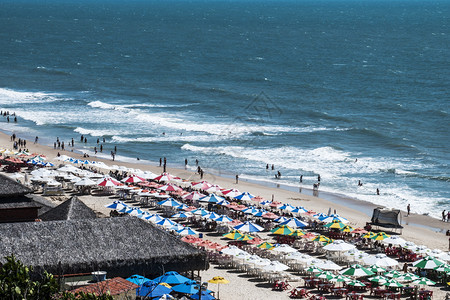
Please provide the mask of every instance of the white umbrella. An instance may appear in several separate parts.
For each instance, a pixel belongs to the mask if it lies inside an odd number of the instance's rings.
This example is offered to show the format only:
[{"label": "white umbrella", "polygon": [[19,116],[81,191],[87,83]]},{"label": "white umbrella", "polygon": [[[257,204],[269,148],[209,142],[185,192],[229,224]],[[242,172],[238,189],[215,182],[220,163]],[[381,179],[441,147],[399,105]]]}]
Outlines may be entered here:
[{"label": "white umbrella", "polygon": [[402,246],[406,245],[406,240],[398,236],[391,236],[381,241],[386,244],[398,245]]},{"label": "white umbrella", "polygon": [[97,185],[95,184],[97,183],[92,180],[86,177],[83,178],[75,183],[76,186],[90,186]]},{"label": "white umbrella", "polygon": [[387,255],[383,254],[379,253],[381,254],[371,255],[362,258],[363,262],[368,265],[376,265],[382,267],[393,267],[398,265],[399,264],[397,260],[387,257]]},{"label": "white umbrella", "polygon": [[225,254],[235,256],[240,253],[247,253],[246,251],[242,250],[239,248],[235,246],[229,246],[229,247],[222,249],[221,252]]},{"label": "white umbrella", "polygon": [[323,247],[324,250],[331,251],[348,251],[352,249],[356,248],[356,246],[345,242],[346,241],[340,240],[335,240],[335,241]]},{"label": "white umbrella", "polygon": [[279,261],[273,261],[272,263],[268,265],[263,267],[263,270],[274,272],[281,272],[286,270],[290,268],[288,266],[278,262]]},{"label": "white umbrella", "polygon": [[287,253],[298,252],[297,250],[286,244],[282,244],[272,249],[272,251],[284,253]]},{"label": "white umbrella", "polygon": [[317,267],[322,269],[325,270],[339,270],[343,268],[332,261],[328,260],[325,260],[320,263],[316,264]]}]

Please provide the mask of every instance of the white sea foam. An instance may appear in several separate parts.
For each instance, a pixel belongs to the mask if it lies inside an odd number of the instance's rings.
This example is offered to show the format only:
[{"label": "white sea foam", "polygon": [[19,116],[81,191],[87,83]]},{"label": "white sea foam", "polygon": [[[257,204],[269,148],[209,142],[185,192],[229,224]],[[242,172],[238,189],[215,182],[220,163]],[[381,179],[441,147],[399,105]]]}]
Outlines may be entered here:
[{"label": "white sea foam", "polygon": [[227,138],[222,136],[206,135],[165,135],[156,136],[136,137],[129,137],[116,135],[112,137],[112,141],[117,143],[138,142],[216,142]]},{"label": "white sea foam", "polygon": [[11,102],[18,103],[38,103],[51,102],[59,100],[63,100],[65,99],[62,95],[54,93],[34,92],[18,91],[10,89],[0,88],[0,104],[10,104]]},{"label": "white sea foam", "polygon": [[80,127],[77,127],[74,131],[84,135],[89,135],[99,137],[101,136],[118,135],[122,133],[123,132],[119,130],[103,129],[88,129]]}]

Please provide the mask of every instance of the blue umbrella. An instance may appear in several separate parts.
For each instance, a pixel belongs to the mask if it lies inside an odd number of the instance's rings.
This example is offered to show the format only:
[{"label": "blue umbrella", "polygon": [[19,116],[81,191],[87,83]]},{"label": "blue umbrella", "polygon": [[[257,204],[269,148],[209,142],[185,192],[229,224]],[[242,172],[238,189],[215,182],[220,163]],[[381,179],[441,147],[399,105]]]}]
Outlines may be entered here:
[{"label": "blue umbrella", "polygon": [[146,282],[151,280],[143,276],[135,274],[126,279],[127,280],[139,286],[143,285]]},{"label": "blue umbrella", "polygon": [[119,207],[119,210],[125,207],[127,207],[127,204],[126,204],[121,201],[114,201],[114,202],[107,205],[105,207],[113,209],[118,209]]},{"label": "blue umbrella", "polygon": [[241,211],[244,212],[246,214],[250,214],[254,215],[259,212],[259,209],[258,209],[254,207],[250,207]]},{"label": "blue umbrella", "polygon": [[251,194],[247,192],[245,192],[235,197],[234,198],[238,200],[250,200],[255,197]]},{"label": "blue umbrella", "polygon": [[258,225],[248,221],[234,227],[234,229],[235,229],[246,232],[256,232],[263,231],[264,229],[264,228]]},{"label": "blue umbrella", "polygon": [[203,217],[208,218],[214,220],[218,218],[219,217],[221,216],[213,212],[210,213],[206,215],[201,217]]},{"label": "blue umbrella", "polygon": [[158,202],[158,205],[172,207],[177,207],[181,205],[182,204],[178,202],[172,198],[169,198],[160,202]]},{"label": "blue umbrella", "polygon": [[183,212],[182,212],[175,214],[170,217],[174,218],[187,218],[192,216],[192,214]]},{"label": "blue umbrella", "polygon": [[159,221],[155,223],[155,224],[163,226],[171,226],[177,224],[169,219],[163,219]]},{"label": "blue umbrella", "polygon": [[170,285],[175,284],[180,284],[189,281],[193,281],[188,278],[184,276],[183,276],[178,273],[174,271],[171,271],[167,272],[163,275],[154,279],[153,280],[157,282],[164,282],[170,284]]},{"label": "blue umbrella", "polygon": [[[200,286],[197,282],[192,280],[189,280],[185,282],[180,284],[173,287],[172,290],[176,292],[188,294],[194,294],[199,292]],[[211,293],[213,291],[207,290],[205,292]]]},{"label": "blue umbrella", "polygon": [[285,221],[280,223],[280,225],[286,225],[293,228],[302,228],[307,226],[308,224],[296,218],[291,218]]},{"label": "blue umbrella", "polygon": [[228,223],[233,221],[233,219],[225,215],[222,215],[220,216],[216,219],[214,220],[217,222],[223,222]]},{"label": "blue umbrella", "polygon": [[[208,291],[202,291],[201,294],[201,299],[204,300],[210,300],[217,299],[209,293],[206,292]],[[199,299],[199,294],[197,291],[197,293],[190,296],[191,299]]]},{"label": "blue umbrella", "polygon": [[182,229],[177,231],[179,234],[184,235],[194,235],[199,234],[193,230],[189,227],[186,227]]},{"label": "blue umbrella", "polygon": [[172,291],[173,290],[163,285],[159,285],[158,282],[157,282],[150,280],[146,282],[140,288],[136,290],[136,296],[146,297],[150,298],[159,297]]},{"label": "blue umbrella", "polygon": [[199,201],[202,202],[217,203],[225,199],[214,194],[208,194],[210,195],[200,198]]}]

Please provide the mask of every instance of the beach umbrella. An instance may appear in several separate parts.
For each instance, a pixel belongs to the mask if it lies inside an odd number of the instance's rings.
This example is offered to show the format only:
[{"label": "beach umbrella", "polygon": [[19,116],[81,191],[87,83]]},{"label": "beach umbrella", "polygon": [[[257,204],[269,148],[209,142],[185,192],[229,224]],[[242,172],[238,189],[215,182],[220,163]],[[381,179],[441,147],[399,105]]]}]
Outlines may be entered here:
[{"label": "beach umbrella", "polygon": [[172,289],[165,286],[161,285],[154,281],[150,280],[145,282],[144,282],[141,287],[139,287],[136,291],[136,296],[146,297],[151,298],[159,297],[165,294],[172,292]]},{"label": "beach umbrella", "polygon": [[194,215],[198,215],[203,216],[208,215],[210,212],[204,209],[196,209],[191,211]]},{"label": "beach umbrella", "polygon": [[213,212],[208,213],[207,215],[201,216],[204,218],[212,219],[213,220],[217,219],[220,215],[217,214]]},{"label": "beach umbrella", "polygon": [[363,228],[357,228],[353,230],[352,233],[357,234],[365,234],[369,232]]},{"label": "beach umbrella", "polygon": [[282,225],[280,226],[275,228],[271,230],[271,233],[276,234],[283,235],[287,235],[293,232],[294,230],[287,225]]},{"label": "beach umbrella", "polygon": [[203,197],[205,196],[205,195],[196,191],[192,192],[181,197],[187,200],[198,200]]},{"label": "beach umbrella", "polygon": [[120,210],[126,207],[127,207],[127,205],[121,201],[115,201],[111,203],[104,206],[111,209]]},{"label": "beach umbrella", "polygon": [[297,252],[297,250],[286,244],[280,244],[280,245],[275,247],[273,250],[275,252],[288,253]]},{"label": "beach umbrella", "polygon": [[332,272],[328,271],[323,271],[323,272],[315,274],[314,276],[322,279],[330,280],[334,278],[335,276]]},{"label": "beach umbrella", "polygon": [[206,190],[206,192],[211,193],[221,193],[222,189],[219,185],[215,184],[211,186]]},{"label": "beach umbrella", "polygon": [[223,200],[222,200],[216,203],[218,205],[225,206],[230,204],[230,202],[225,199]]},{"label": "beach umbrella", "polygon": [[334,277],[328,281],[332,282],[347,282],[351,280],[351,279],[343,275],[339,274],[338,275],[334,275]]},{"label": "beach umbrella", "polygon": [[263,243],[258,245],[257,247],[261,249],[267,249],[271,250],[274,249],[275,246],[272,244],[268,242],[263,242]]},{"label": "beach umbrella", "polygon": [[336,240],[331,243],[323,247],[324,250],[331,251],[348,251],[348,250],[356,248],[357,247],[353,245],[345,242],[346,241],[340,240]]},{"label": "beach umbrella", "polygon": [[377,234],[373,232],[367,232],[364,236],[363,234],[363,238],[367,238],[370,239]]},{"label": "beach umbrella", "polygon": [[263,267],[263,270],[271,272],[281,272],[286,270],[290,267],[277,261],[272,261],[270,264]]},{"label": "beach umbrella", "polygon": [[198,293],[200,289],[200,285],[195,281],[191,280],[188,279],[188,280],[174,286],[172,288],[173,291],[186,294],[193,294]]},{"label": "beach umbrella", "polygon": [[233,198],[236,196],[240,195],[242,193],[237,189],[225,189],[227,190],[222,190],[222,194],[228,197]]},{"label": "beach umbrella", "polygon": [[283,206],[278,207],[278,209],[283,210],[290,212],[296,208],[292,205],[288,203],[285,204],[281,205]]},{"label": "beach umbrella", "polygon": [[305,272],[314,273],[319,273],[323,272],[323,270],[315,266],[311,266],[305,270],[307,271]]},{"label": "beach umbrella", "polygon": [[130,215],[131,215],[135,216],[143,213],[143,211],[137,207],[130,207],[124,212],[126,213]]},{"label": "beach umbrella", "polygon": [[375,265],[373,265],[368,268],[368,269],[375,273],[379,273],[386,272],[386,269],[382,267]]},{"label": "beach umbrella", "polygon": [[153,214],[147,217],[145,217],[145,219],[154,223],[158,222],[159,221],[164,219],[158,214]]},{"label": "beach umbrella", "polygon": [[127,280],[139,286],[140,286],[144,283],[148,281],[150,281],[151,280],[143,276],[135,274],[125,279]]},{"label": "beach umbrella", "polygon": [[75,186],[91,186],[96,185],[96,182],[92,181],[92,180],[86,177],[83,178],[75,183]]},{"label": "beach umbrella", "polygon": [[262,217],[268,219],[274,219],[278,218],[278,215],[275,214],[271,212],[267,212],[263,214]]},{"label": "beach umbrella", "polygon": [[345,225],[344,227],[339,230],[342,232],[349,232],[349,233],[354,231],[355,230],[352,226],[348,225]]},{"label": "beach umbrella", "polygon": [[388,278],[385,277],[380,275],[376,275],[378,276],[370,277],[368,280],[372,282],[379,283],[377,284],[381,285],[387,282]]},{"label": "beach umbrella", "polygon": [[400,277],[403,273],[400,272],[396,270],[391,270],[391,271],[384,273],[384,276],[392,278],[396,278]]},{"label": "beach umbrella", "polygon": [[192,216],[194,214],[187,212],[180,212],[171,216],[173,218],[187,218]]},{"label": "beach umbrella", "polygon": [[170,230],[177,231],[177,232],[184,229],[185,227],[183,225],[176,223],[172,226],[167,228],[169,229],[167,230]]},{"label": "beach umbrella", "polygon": [[322,261],[316,264],[316,266],[324,270],[339,270],[343,268],[332,261],[330,260],[324,260],[326,261]]},{"label": "beach umbrella", "polygon": [[299,237],[305,235],[305,231],[304,233],[302,230],[297,229],[288,234],[288,236],[294,236]]},{"label": "beach umbrella", "polygon": [[358,287],[363,287],[366,285],[360,281],[356,280],[352,280],[347,282],[346,281],[346,285]]},{"label": "beach umbrella", "polygon": [[180,284],[185,282],[190,281],[190,279],[186,277],[181,275],[175,271],[171,271],[167,272],[163,275],[153,279],[153,281],[158,282],[156,283],[161,283],[163,282],[171,285],[175,285]]},{"label": "beach umbrella", "polygon": [[413,281],[412,283],[418,285],[428,285],[426,286],[434,285],[437,283],[425,277],[420,277],[420,278]]},{"label": "beach umbrella", "polygon": [[229,281],[225,279],[226,278],[220,276],[216,276],[216,277],[211,278],[213,279],[208,280],[209,283],[218,284],[218,287],[217,298],[220,299],[219,294],[219,285],[222,284],[228,284],[229,282]]},{"label": "beach umbrella", "polygon": [[254,239],[254,237],[250,235],[246,234],[245,234],[241,236],[236,239],[238,241],[248,241]]},{"label": "beach umbrella", "polygon": [[335,220],[331,222],[324,225],[324,227],[330,228],[333,229],[341,229],[345,227],[346,225],[343,223],[337,220]]},{"label": "beach umbrella", "polygon": [[170,183],[167,184],[162,186],[157,189],[168,192],[175,192],[180,191],[183,189],[174,184]]},{"label": "beach umbrella", "polygon": [[168,207],[176,207],[181,205],[182,204],[178,202],[172,198],[171,198],[158,202],[158,205]]},{"label": "beach umbrella", "polygon": [[212,291],[209,292],[205,291],[201,291],[201,295],[199,295],[200,293],[198,292],[190,296],[191,299],[197,299],[208,300],[212,300],[216,299],[211,293]]},{"label": "beach umbrella", "polygon": [[260,210],[254,207],[250,207],[241,211],[245,214],[249,214],[254,215],[260,212]]},{"label": "beach umbrella", "polygon": [[202,181],[200,182],[193,182],[191,183],[191,187],[197,189],[205,190],[205,191],[209,189],[212,185],[210,184],[206,181]]},{"label": "beach umbrella", "polygon": [[163,218],[162,220],[155,222],[155,224],[160,225],[166,227],[175,225],[176,223],[172,221],[169,219]]},{"label": "beach umbrella", "polygon": [[281,223],[289,219],[289,218],[282,216],[277,218],[273,221],[280,223]]},{"label": "beach umbrella", "polygon": [[444,262],[431,256],[427,256],[427,257],[421,259],[413,263],[413,266],[418,268],[425,269],[434,269],[438,267],[439,266],[444,264]]},{"label": "beach umbrella", "polygon": [[369,276],[374,275],[374,273],[368,269],[358,264],[354,264],[344,270],[340,271],[340,274],[350,276],[360,277],[363,276]]},{"label": "beach umbrella", "polygon": [[373,240],[377,240],[381,241],[385,239],[390,237],[390,235],[388,235],[384,232],[380,232],[376,234],[373,236],[369,238]]},{"label": "beach umbrella", "polygon": [[383,243],[387,244],[403,246],[406,244],[406,240],[398,236],[391,236],[383,240]]},{"label": "beach umbrella", "polygon": [[329,215],[322,216],[324,215],[318,217],[319,220],[325,223],[329,223],[335,221],[341,222],[345,224],[349,222],[346,218],[342,217],[337,214],[330,214],[332,215],[327,216]]},{"label": "beach umbrella", "polygon": [[309,239],[311,240],[315,238],[316,236],[314,233],[308,232],[306,234],[301,237],[305,239]]},{"label": "beach umbrella", "polygon": [[110,177],[105,177],[101,179],[97,182],[98,187],[99,186],[108,187],[113,187],[117,186],[122,185],[120,182]]},{"label": "beach umbrella", "polygon": [[435,270],[439,272],[443,272],[447,273],[450,272],[450,264],[443,264],[439,266],[434,269]]},{"label": "beach umbrella", "polygon": [[363,258],[363,262],[368,265],[376,265],[382,267],[393,267],[398,265],[398,261],[394,259],[387,257],[387,255],[380,253],[375,255],[370,255]]},{"label": "beach umbrella", "polygon": [[199,199],[200,202],[217,203],[225,199],[214,194],[210,194],[207,196],[205,196]]},{"label": "beach umbrella", "polygon": [[292,228],[302,228],[308,226],[308,223],[302,221],[296,218],[291,218],[279,224],[283,225],[287,225],[291,227]]},{"label": "beach umbrella", "polygon": [[315,236],[312,240],[312,241],[325,242],[331,242],[331,239],[323,235],[318,235],[320,236]]},{"label": "beach umbrella", "polygon": [[239,254],[249,254],[246,251],[242,250],[239,248],[235,246],[228,246],[230,247],[223,248],[221,251],[222,253],[230,255],[235,256]]},{"label": "beach umbrella", "polygon": [[162,174],[154,178],[153,180],[161,182],[168,182],[176,178],[176,177],[168,173],[162,173]]},{"label": "beach umbrella", "polygon": [[388,279],[385,283],[381,284],[388,287],[397,287],[399,288],[405,286],[399,282],[395,279]]},{"label": "beach umbrella", "polygon": [[177,233],[184,236],[187,235],[194,235],[198,234],[197,232],[193,230],[189,227],[186,227],[182,229],[176,232],[179,232]]},{"label": "beach umbrella", "polygon": [[401,281],[414,281],[420,279],[420,276],[418,276],[412,273],[406,273],[396,278],[396,280]]},{"label": "beach umbrella", "polygon": [[230,239],[233,239],[234,240],[244,235],[238,230],[232,230],[231,232],[224,234],[223,233],[223,237]]},{"label": "beach umbrella", "polygon": [[242,224],[236,226],[233,228],[244,232],[256,232],[263,231],[264,229],[264,228],[256,224],[249,221],[247,221]]},{"label": "beach umbrella", "polygon": [[233,219],[225,215],[220,215],[219,217],[215,219],[216,222],[229,223],[233,221]]},{"label": "beach umbrella", "polygon": [[145,179],[136,175],[133,174],[121,180],[122,182],[127,183],[137,183],[143,181],[145,181]]},{"label": "beach umbrella", "polygon": [[297,206],[299,207],[296,207],[290,212],[295,213],[306,213],[308,210],[301,206]]},{"label": "beach umbrella", "polygon": [[253,198],[255,197],[255,196],[247,192],[245,192],[239,195],[234,197],[234,198],[238,200],[242,200],[245,201],[245,200],[249,201]]}]

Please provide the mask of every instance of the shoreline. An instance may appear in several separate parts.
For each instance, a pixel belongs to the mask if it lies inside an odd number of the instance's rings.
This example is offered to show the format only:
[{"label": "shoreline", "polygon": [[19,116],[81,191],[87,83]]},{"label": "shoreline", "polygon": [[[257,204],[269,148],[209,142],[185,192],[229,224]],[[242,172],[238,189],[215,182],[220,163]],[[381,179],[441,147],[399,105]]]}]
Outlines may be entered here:
[{"label": "shoreline", "polygon": [[[326,192],[319,192],[318,197],[299,192],[298,188],[282,184],[274,184],[244,178],[240,178],[238,185],[232,176],[222,173],[216,174],[212,169],[212,173],[205,173],[204,180],[221,186],[225,188],[237,188],[270,200],[273,194],[275,200],[311,209],[317,212],[326,212],[330,209],[351,220],[351,224],[358,227],[363,227],[365,223],[370,221],[372,208],[380,206],[368,202]],[[448,242],[444,232],[450,228],[450,224],[429,216],[415,214],[405,217],[405,212],[401,210],[403,229],[401,235],[410,240],[421,244],[432,238],[436,247],[447,250]],[[50,160],[54,161],[57,153],[83,159],[83,152],[75,147],[63,151],[43,144],[34,144],[28,139],[27,148],[31,151],[46,155]],[[124,161],[107,159],[90,155],[89,160],[101,161],[109,165],[117,164],[132,168],[151,171],[157,174],[162,172],[162,167],[149,161]],[[167,172],[172,172],[181,178],[193,181],[200,180],[200,176],[191,170],[178,167],[171,165],[167,165]],[[0,130],[0,146],[12,149],[12,143],[8,134]],[[17,138],[28,138],[24,133],[16,132]],[[302,191],[309,190],[302,187]]]}]

